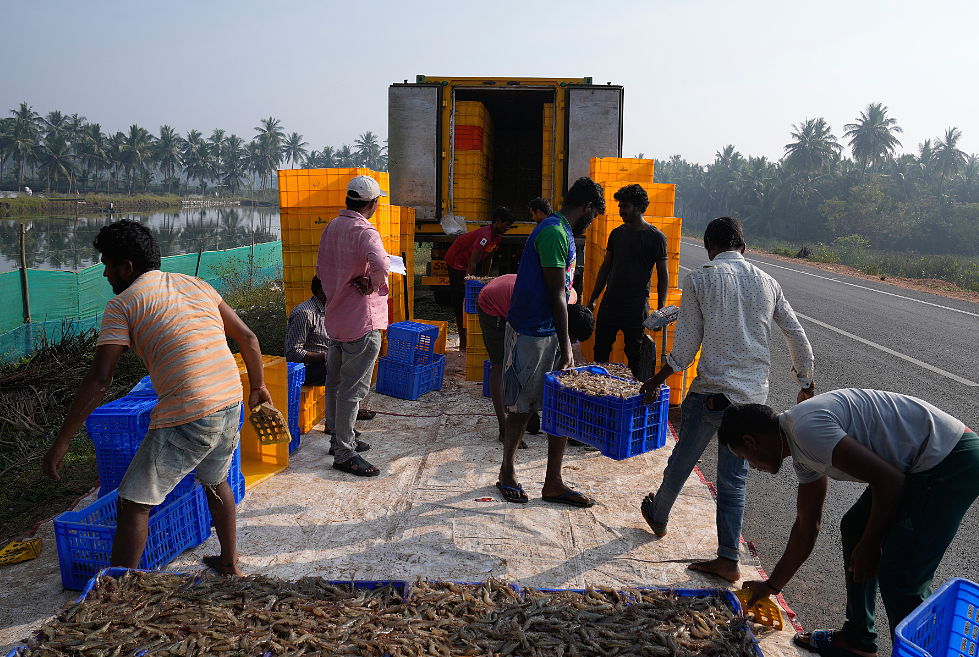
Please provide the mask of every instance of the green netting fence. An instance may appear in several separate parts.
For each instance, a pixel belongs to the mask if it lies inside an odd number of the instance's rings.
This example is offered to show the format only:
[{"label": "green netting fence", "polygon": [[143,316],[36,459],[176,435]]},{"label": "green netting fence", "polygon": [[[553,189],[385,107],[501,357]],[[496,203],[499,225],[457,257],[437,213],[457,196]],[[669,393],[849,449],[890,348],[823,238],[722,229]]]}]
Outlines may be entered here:
[{"label": "green netting fence", "polygon": [[[13,362],[31,353],[42,339],[57,342],[67,324],[77,331],[98,328],[107,301],[114,296],[108,281],[103,277],[103,265],[95,265],[76,272],[27,269],[27,277],[31,322],[26,323],[21,270],[0,273],[0,361]],[[282,254],[280,241],[250,246],[162,258],[161,270],[199,276],[223,294],[225,285],[222,276],[233,270],[246,272],[256,284],[281,277]]]}]

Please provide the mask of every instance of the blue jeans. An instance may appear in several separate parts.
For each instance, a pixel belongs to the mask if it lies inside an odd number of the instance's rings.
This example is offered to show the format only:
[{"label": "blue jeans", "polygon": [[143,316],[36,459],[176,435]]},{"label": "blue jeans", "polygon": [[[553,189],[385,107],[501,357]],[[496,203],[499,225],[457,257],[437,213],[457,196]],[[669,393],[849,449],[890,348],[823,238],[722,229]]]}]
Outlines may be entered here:
[{"label": "blue jeans", "polygon": [[[660,487],[656,493],[652,516],[653,522],[664,525],[668,522],[670,511],[684,485],[720,424],[723,412],[709,410],[706,406],[706,394],[689,393],[681,406],[681,419],[678,442],[669,458]],[[726,447],[718,445],[716,522],[718,534],[718,556],[739,562],[739,546],[745,500],[745,485],[748,468],[747,462],[738,458]]]},{"label": "blue jeans", "polygon": [[334,430],[330,445],[334,450],[336,463],[345,462],[355,455],[356,442],[354,426],[359,410],[359,405],[369,392],[374,364],[379,354],[381,343],[380,331],[375,329],[356,340],[345,342],[330,340],[328,353],[325,397],[326,401],[325,423]]}]

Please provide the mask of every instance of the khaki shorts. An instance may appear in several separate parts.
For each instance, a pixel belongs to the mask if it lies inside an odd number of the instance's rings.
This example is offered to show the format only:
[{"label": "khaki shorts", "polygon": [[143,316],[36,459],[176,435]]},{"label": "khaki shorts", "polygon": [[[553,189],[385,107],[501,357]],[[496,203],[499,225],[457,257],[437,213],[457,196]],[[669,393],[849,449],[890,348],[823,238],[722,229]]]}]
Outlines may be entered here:
[{"label": "khaki shorts", "polygon": [[196,469],[196,480],[206,486],[215,486],[226,480],[239,438],[238,428],[241,417],[241,401],[207,416],[178,426],[153,429],[149,431],[137,451],[118,488],[119,498],[149,506],[160,505],[181,480]]},{"label": "khaki shorts", "polygon": [[561,354],[557,335],[539,337],[520,334],[507,323],[505,336],[503,381],[504,385],[504,405],[513,413],[529,413],[542,410],[546,374],[557,369]]}]

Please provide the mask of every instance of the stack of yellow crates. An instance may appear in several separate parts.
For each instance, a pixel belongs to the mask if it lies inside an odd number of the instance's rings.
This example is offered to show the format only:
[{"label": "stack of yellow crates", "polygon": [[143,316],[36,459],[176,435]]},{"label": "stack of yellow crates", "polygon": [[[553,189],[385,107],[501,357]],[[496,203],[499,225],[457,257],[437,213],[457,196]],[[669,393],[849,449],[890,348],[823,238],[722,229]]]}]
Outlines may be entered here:
[{"label": "stack of yellow crates", "polygon": [[492,173],[493,169],[492,136],[492,119],[482,102],[468,101],[456,101],[455,105],[454,132],[453,214],[463,216],[470,221],[485,222],[490,220],[492,209]]},{"label": "stack of yellow crates", "polygon": [[414,239],[415,225],[415,209],[410,207],[400,207],[400,251],[404,253],[407,272],[408,292],[408,301],[410,316],[414,319],[414,291],[415,243]]},{"label": "stack of yellow crates", "polygon": [[464,313],[467,335],[465,381],[483,381],[484,362],[488,357],[488,352],[483,341],[481,328],[477,314]]},{"label": "stack of yellow crates", "polygon": [[542,197],[554,203],[553,194],[553,156],[555,148],[554,141],[554,103],[545,103],[543,107],[543,142],[542,179]]},{"label": "stack of yellow crates", "polygon": [[[337,216],[340,210],[345,208],[346,188],[352,178],[363,175],[374,177],[383,192],[389,193],[389,174],[364,168],[307,169],[281,169],[278,174],[283,263],[283,279],[285,288],[287,312],[311,297],[310,282],[316,271],[316,262],[320,237],[325,226]],[[410,307],[413,300],[413,247],[414,209],[389,205],[389,196],[382,196],[378,209],[370,220],[379,232],[386,251],[391,255],[401,255],[406,238],[411,240],[408,285]],[[306,391],[301,395],[303,432],[322,417],[325,407],[322,388],[317,388],[312,394]],[[400,275],[392,274],[389,279],[389,322],[403,321],[404,317],[404,281]]]},{"label": "stack of yellow crates", "polygon": [[[670,281],[667,304],[679,306],[681,297],[679,288],[679,249],[682,218],[674,217],[675,185],[653,182],[654,160],[626,158],[591,158],[590,177],[603,186],[605,191],[606,213],[598,216],[586,233],[585,268],[583,283],[584,301],[588,300],[594,288],[599,268],[604,260],[609,236],[613,229],[622,224],[614,194],[622,187],[638,183],[645,189],[649,198],[649,205],[644,214],[644,219],[661,230],[667,237],[667,258]],[[670,403],[675,405],[682,402],[696,373],[699,351],[695,361],[685,372],[675,373],[666,382],[671,388]],[[609,357],[610,362],[626,363],[623,338],[620,332]],[[654,310],[658,306],[657,288],[654,274],[649,300],[650,308]],[[585,356],[591,360],[594,356],[594,336],[582,345]],[[656,343],[658,355],[662,349],[663,333],[648,332]],[[673,324],[666,333],[667,354],[672,347]],[[657,370],[660,364],[657,355]]]}]

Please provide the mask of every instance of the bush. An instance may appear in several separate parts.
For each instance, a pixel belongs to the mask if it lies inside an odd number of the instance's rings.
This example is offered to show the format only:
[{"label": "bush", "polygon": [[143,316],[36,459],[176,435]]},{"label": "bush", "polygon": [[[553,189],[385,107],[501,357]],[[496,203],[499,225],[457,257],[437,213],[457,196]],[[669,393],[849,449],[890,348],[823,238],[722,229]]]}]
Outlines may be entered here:
[{"label": "bush", "polygon": [[[231,259],[212,268],[220,277],[220,290],[226,303],[236,311],[243,321],[258,337],[263,355],[284,356],[284,343],[287,327],[285,296],[280,263],[260,259],[250,262],[248,257]],[[240,352],[239,346],[232,340],[228,342],[233,353]]]},{"label": "bush", "polygon": [[847,266],[858,267],[862,265],[867,258],[867,254],[870,244],[868,240],[862,236],[854,234],[846,237],[837,238],[832,244],[832,249],[837,258],[838,262]]}]

